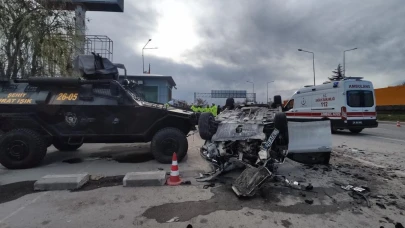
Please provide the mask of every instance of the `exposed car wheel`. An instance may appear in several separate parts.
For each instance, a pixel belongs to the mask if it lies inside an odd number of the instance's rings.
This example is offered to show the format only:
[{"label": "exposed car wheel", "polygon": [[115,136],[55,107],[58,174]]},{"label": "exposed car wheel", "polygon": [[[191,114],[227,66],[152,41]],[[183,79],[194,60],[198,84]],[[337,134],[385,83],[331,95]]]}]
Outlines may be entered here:
[{"label": "exposed car wheel", "polygon": [[330,159],[331,153],[326,153],[323,158],[323,160],[322,164],[327,165],[329,165],[330,161]]},{"label": "exposed car wheel", "polygon": [[288,124],[287,117],[285,113],[276,113],[274,119],[274,127],[279,130],[280,133],[279,133],[282,137],[284,142],[286,146],[287,145],[289,144]]},{"label": "exposed car wheel", "polygon": [[74,144],[69,144],[58,139],[55,139],[53,142],[54,147],[60,151],[75,151],[80,148],[83,144],[84,143]]},{"label": "exposed car wheel", "polygon": [[164,128],[156,133],[153,138],[151,144],[151,151],[155,159],[159,162],[165,164],[171,164],[172,160],[173,153],[176,152],[177,160],[180,161],[186,156],[188,148],[188,142],[185,134],[180,130],[176,128]]},{"label": "exposed car wheel", "polygon": [[350,132],[356,134],[360,133],[363,129],[349,129]]},{"label": "exposed car wheel", "polygon": [[215,118],[213,114],[212,113],[204,112],[206,113],[201,113],[200,118],[199,116],[198,127],[199,133],[201,138],[205,140],[211,140],[212,136],[216,133],[217,128],[215,122]]},{"label": "exposed car wheel", "polygon": [[274,98],[274,104],[278,105],[282,105],[282,99],[280,95],[275,95]]},{"label": "exposed car wheel", "polygon": [[47,148],[46,141],[42,135],[32,130],[28,129],[15,129],[3,135],[0,140],[0,163],[5,167],[9,169],[19,169],[30,168],[38,165],[42,161],[46,154]]}]

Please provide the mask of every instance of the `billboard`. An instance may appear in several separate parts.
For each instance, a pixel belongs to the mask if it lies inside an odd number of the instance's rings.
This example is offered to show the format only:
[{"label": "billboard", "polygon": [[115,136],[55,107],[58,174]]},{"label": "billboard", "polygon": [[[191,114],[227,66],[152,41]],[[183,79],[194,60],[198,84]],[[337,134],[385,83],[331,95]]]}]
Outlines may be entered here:
[{"label": "billboard", "polygon": [[247,97],[247,93],[246,90],[211,90],[211,98],[231,98],[229,97],[236,98],[245,98]]},{"label": "billboard", "polygon": [[78,4],[84,5],[86,9],[86,11],[96,11],[117,12],[124,12],[124,0],[70,0],[68,1],[64,0],[36,0],[42,4],[50,4],[47,6],[52,6],[57,8],[61,8],[61,7],[65,10],[74,10]]}]

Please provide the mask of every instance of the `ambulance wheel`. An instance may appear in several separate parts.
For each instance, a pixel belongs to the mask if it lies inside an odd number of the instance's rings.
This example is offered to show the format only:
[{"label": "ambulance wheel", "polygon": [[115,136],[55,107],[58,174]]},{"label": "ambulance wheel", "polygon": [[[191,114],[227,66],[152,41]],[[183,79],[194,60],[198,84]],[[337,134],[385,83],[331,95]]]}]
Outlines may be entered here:
[{"label": "ambulance wheel", "polygon": [[356,134],[360,133],[363,129],[349,129],[349,130],[351,133]]},{"label": "ambulance wheel", "polygon": [[16,129],[6,133],[1,137],[0,144],[0,163],[5,167],[9,169],[20,169],[31,168],[39,165],[45,156],[47,151],[47,143],[43,136],[35,131],[28,129]]},{"label": "ambulance wheel", "polygon": [[212,136],[216,133],[217,129],[216,123],[215,122],[215,118],[213,114],[212,113],[204,112],[205,113],[201,113],[201,114],[198,121],[198,127],[199,133],[201,138],[205,140],[211,140]]},{"label": "ambulance wheel", "polygon": [[278,133],[282,136],[283,144],[284,145],[288,145],[289,143],[288,124],[287,117],[285,113],[283,113],[279,112],[281,113],[276,113],[274,119],[274,127],[279,130],[280,133]]}]

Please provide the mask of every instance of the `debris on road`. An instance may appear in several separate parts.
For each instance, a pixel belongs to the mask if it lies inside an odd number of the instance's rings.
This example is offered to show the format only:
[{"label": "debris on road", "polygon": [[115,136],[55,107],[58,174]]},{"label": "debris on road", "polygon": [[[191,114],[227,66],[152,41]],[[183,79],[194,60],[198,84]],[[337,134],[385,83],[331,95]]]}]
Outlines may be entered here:
[{"label": "debris on road", "polygon": [[210,187],[215,187],[215,183],[210,183],[205,185],[204,184],[203,189],[208,189]]},{"label": "debris on road", "polygon": [[179,217],[173,217],[173,218],[167,221],[167,223],[178,222],[179,221]]},{"label": "debris on road", "polygon": [[90,178],[90,180],[95,181],[97,181],[105,177],[102,175],[91,175]]},{"label": "debris on road", "polygon": [[307,199],[304,201],[308,204],[312,205],[313,204],[313,200],[311,199]]},{"label": "debris on road", "polygon": [[384,209],[386,209],[385,205],[381,203],[377,202],[376,203],[376,204],[379,208]]},{"label": "debris on road", "polygon": [[310,183],[304,188],[309,191],[314,189],[313,188],[313,187],[311,183]]},{"label": "debris on road", "polygon": [[404,227],[401,223],[397,222],[395,225],[395,228],[404,228]]},{"label": "debris on road", "polygon": [[180,184],[183,185],[191,185],[191,181],[187,180],[188,181],[184,181]]}]

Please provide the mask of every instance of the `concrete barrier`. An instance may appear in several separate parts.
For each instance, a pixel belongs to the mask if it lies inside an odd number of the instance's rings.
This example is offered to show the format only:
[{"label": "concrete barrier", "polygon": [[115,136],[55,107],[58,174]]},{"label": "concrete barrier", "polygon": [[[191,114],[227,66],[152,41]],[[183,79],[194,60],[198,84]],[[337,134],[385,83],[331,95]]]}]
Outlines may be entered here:
[{"label": "concrete barrier", "polygon": [[288,122],[289,140],[289,148],[288,146],[289,153],[307,153],[332,152],[332,137],[330,125],[330,121],[313,121],[309,122]]},{"label": "concrete barrier", "polygon": [[34,190],[46,191],[53,190],[71,190],[78,189],[83,186],[83,185],[89,181],[89,174],[85,173],[81,174],[75,174],[53,175],[47,175],[43,177],[34,183]]}]

